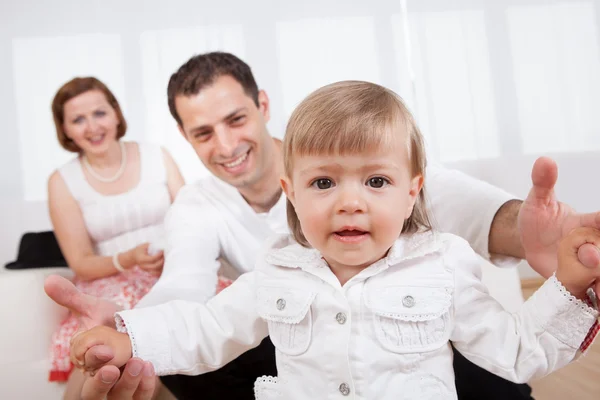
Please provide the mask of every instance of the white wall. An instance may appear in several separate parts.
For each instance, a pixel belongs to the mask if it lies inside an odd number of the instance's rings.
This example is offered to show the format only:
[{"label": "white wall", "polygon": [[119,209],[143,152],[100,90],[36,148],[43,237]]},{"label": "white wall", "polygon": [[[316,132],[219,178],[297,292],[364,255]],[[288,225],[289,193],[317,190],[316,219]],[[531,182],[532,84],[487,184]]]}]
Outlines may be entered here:
[{"label": "white wall", "polygon": [[[0,238],[0,260],[10,260],[15,256],[18,239],[24,231],[50,228],[44,196],[46,178],[52,169],[72,156],[60,149],[56,142],[49,109],[52,96],[56,89],[71,76],[93,74],[106,81],[120,99],[129,125],[128,138],[151,140],[167,144],[189,180],[203,174],[203,169],[189,148],[181,139],[167,110],[165,98],[156,98],[166,92],[166,79],[181,63],[194,54],[210,50],[222,49],[236,53],[251,65],[259,85],[269,93],[272,107],[271,133],[282,137],[286,115],[306,92],[330,80],[353,77],[374,78],[369,72],[354,75],[352,65],[360,65],[361,54],[349,45],[338,54],[347,54],[344,60],[305,59],[317,72],[320,65],[330,73],[326,77],[305,73],[304,78],[315,79],[298,91],[298,85],[289,88],[291,95],[284,99],[281,64],[290,66],[284,73],[294,73],[295,64],[291,58],[281,61],[278,54],[298,49],[303,19],[315,29],[326,26],[327,19],[344,17],[385,21],[390,13],[400,11],[396,1],[355,2],[339,1],[315,1],[289,2],[261,0],[252,2],[236,1],[175,0],[167,2],[158,0],[96,1],[62,0],[51,2],[39,0],[0,2],[0,115],[4,125],[0,180],[0,219],[4,222]],[[339,42],[352,33],[354,19],[339,24],[345,31],[331,32]],[[242,32],[242,43],[224,40],[219,30],[231,33],[232,29]],[[379,24],[368,21],[365,29],[373,28],[377,36],[386,36],[388,32],[378,28]],[[366,42],[363,49],[378,58],[368,65],[377,66],[381,57]],[[394,83],[391,69],[380,74],[382,83]],[[117,37],[119,49],[104,45],[98,35],[112,43]],[[285,42],[278,43],[277,29],[286,31]],[[321,37],[312,35],[313,44],[317,44]],[[97,53],[111,55],[111,59],[98,57]],[[163,82],[147,83],[158,76]],[[340,61],[348,62],[348,66],[339,65]],[[213,34],[213,40],[202,37]],[[55,56],[47,48],[55,49]]]},{"label": "white wall", "polygon": [[320,85],[339,79],[365,79],[384,84],[399,92],[411,106],[430,146],[430,155],[486,179],[524,197],[529,187],[529,171],[537,154],[555,154],[560,166],[559,196],[581,210],[594,211],[599,192],[592,180],[600,148],[599,124],[592,115],[600,105],[600,69],[598,23],[600,1],[500,0],[406,0],[407,15],[402,13],[402,0],[324,0],[282,1],[130,0],[126,1],[24,0],[0,3],[0,116],[3,126],[0,166],[0,221],[4,222],[0,237],[0,262],[14,258],[19,237],[24,231],[50,229],[44,197],[46,179],[51,170],[72,156],[57,147],[48,107],[55,89],[72,76],[93,74],[106,81],[120,99],[129,125],[128,138],[162,143],[170,149],[189,181],[206,173],[177,131],[166,107],[166,81],[174,69],[193,54],[220,49],[236,53],[251,65],[260,86],[268,92],[272,106],[271,134],[281,137],[287,116],[304,95]]}]

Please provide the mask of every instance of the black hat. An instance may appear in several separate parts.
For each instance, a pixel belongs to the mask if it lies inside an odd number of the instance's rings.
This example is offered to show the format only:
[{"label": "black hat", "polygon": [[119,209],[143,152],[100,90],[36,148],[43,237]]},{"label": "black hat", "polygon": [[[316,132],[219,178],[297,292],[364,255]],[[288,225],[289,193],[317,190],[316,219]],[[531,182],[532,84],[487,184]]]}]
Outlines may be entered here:
[{"label": "black hat", "polygon": [[44,232],[29,232],[24,234],[21,238],[19,246],[17,260],[4,265],[8,269],[18,269],[68,266],[61,251],[53,231],[46,231]]}]

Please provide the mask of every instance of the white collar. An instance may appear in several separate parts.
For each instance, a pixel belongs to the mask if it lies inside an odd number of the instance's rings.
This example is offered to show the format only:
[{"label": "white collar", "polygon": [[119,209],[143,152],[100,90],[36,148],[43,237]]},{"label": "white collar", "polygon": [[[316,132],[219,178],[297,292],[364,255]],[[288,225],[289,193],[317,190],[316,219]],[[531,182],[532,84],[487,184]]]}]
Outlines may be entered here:
[{"label": "white collar", "polygon": [[[400,263],[400,262],[420,257],[437,252],[442,248],[442,241],[438,234],[432,231],[407,235],[403,235],[394,243],[387,256],[368,267],[368,269],[374,269],[370,275],[373,275],[381,270]],[[328,268],[328,265],[317,250],[313,248],[306,248],[295,242],[291,235],[282,235],[273,242],[270,249],[266,255],[266,261],[270,264],[276,266],[309,270],[316,268]]]}]

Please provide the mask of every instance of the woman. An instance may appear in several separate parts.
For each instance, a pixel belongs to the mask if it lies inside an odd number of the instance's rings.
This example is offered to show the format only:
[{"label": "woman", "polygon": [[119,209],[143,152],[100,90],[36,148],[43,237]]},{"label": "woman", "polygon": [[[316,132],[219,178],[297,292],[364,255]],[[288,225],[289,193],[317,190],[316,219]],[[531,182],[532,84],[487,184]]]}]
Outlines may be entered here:
[{"label": "woman", "polygon": [[[132,308],[151,288],[161,273],[164,261],[161,245],[163,237],[163,221],[169,206],[184,183],[182,176],[170,155],[158,146],[122,141],[127,125],[115,96],[102,82],[92,77],[72,79],[59,89],[52,103],[52,111],[58,139],[62,147],[78,155],[55,172],[49,177],[48,192],[50,217],[60,246],[69,266],[75,273],[75,285],[85,293],[109,299],[126,309]],[[77,318],[71,314],[53,336],[51,381],[68,381],[65,398],[79,398],[83,377],[79,371],[72,371],[68,351],[70,339],[77,329]]]}]

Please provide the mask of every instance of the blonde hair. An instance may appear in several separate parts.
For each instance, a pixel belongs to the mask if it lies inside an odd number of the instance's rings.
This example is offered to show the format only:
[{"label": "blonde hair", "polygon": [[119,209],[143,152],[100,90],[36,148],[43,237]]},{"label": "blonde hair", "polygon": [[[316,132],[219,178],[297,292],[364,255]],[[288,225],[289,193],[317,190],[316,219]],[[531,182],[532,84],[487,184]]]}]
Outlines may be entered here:
[{"label": "blonde hair", "polygon": [[[399,96],[389,89],[373,83],[358,81],[342,81],[325,86],[317,90],[304,99],[293,112],[288,123],[283,143],[284,165],[286,176],[292,178],[294,156],[333,154],[355,154],[376,149],[385,148],[395,143],[404,132],[408,133],[407,147],[412,177],[422,175],[425,179],[426,159],[423,138],[411,114]],[[426,211],[424,186],[417,198],[411,215],[404,223],[401,233],[412,233],[432,228]],[[287,218],[289,227],[296,241],[306,247],[310,247],[302,231],[300,222],[292,203],[287,200]]]}]

